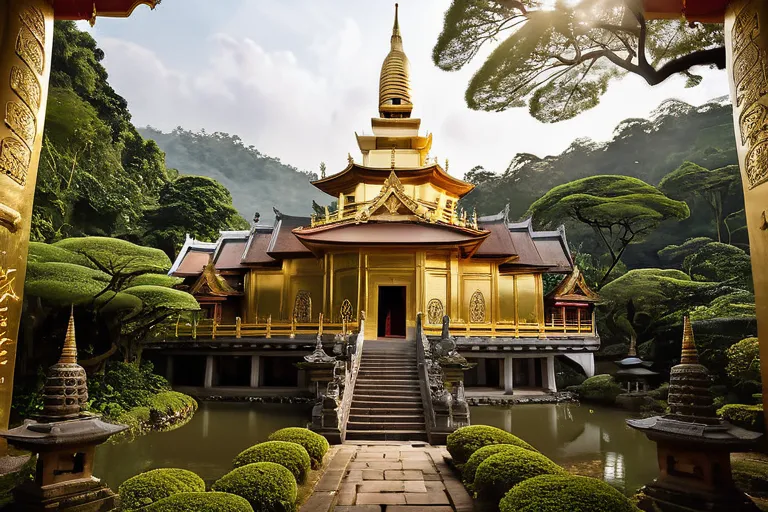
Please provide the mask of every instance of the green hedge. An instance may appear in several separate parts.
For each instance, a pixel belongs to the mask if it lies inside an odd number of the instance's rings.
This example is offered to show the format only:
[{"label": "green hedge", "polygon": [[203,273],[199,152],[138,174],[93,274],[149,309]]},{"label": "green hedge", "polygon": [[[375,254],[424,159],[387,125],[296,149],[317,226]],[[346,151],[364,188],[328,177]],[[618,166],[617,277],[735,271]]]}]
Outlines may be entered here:
[{"label": "green hedge", "polygon": [[142,512],[253,512],[253,509],[246,499],[232,494],[217,492],[196,492],[194,493],[188,493],[176,494],[163,499],[143,509]]},{"label": "green hedge", "polygon": [[624,495],[603,481],[583,476],[543,474],[526,480],[513,487],[500,502],[499,507],[501,512],[636,512],[639,510]]},{"label": "green hedge", "polygon": [[165,498],[175,494],[193,492],[202,492],[206,491],[204,481],[197,475],[190,471],[182,469],[155,469],[132,477],[119,486],[118,490],[122,504],[122,510],[127,511],[137,510]]},{"label": "green hedge", "polygon": [[732,459],[732,473],[734,481],[740,490],[752,496],[764,499],[768,499],[768,462],[749,459],[747,458]]},{"label": "green hedge", "polygon": [[482,447],[475,451],[469,458],[467,462],[462,469],[462,475],[465,484],[470,490],[474,488],[474,482],[477,469],[481,463],[491,456],[506,451],[513,451],[519,447],[509,444],[495,444]]},{"label": "green hedge", "polygon": [[515,485],[527,479],[544,474],[568,475],[566,471],[542,454],[521,448],[516,448],[501,452],[489,457],[478,466],[474,482],[474,487],[479,500],[491,506],[496,506],[504,495]]},{"label": "green hedge", "polygon": [[330,447],[328,441],[322,436],[306,428],[290,427],[276,431],[267,439],[270,441],[283,441],[295,443],[304,447],[308,453],[312,461],[312,468],[318,468],[322,462],[324,456]]},{"label": "green hedge", "polygon": [[303,483],[306,479],[311,467],[311,459],[306,449],[302,446],[296,443],[283,441],[267,441],[251,447],[238,454],[233,461],[234,467],[239,467],[258,462],[272,462],[280,464],[291,472],[298,483]]},{"label": "green hedge", "polygon": [[505,431],[495,427],[483,425],[475,425],[460,428],[449,435],[447,439],[447,448],[453,459],[456,464],[465,464],[473,453],[482,447],[495,444],[508,444],[535,451],[533,447],[524,441],[513,435]]},{"label": "green hedge", "polygon": [[625,391],[616,382],[611,375],[604,374],[591,377],[585,380],[576,390],[581,400],[609,405],[613,405],[617,396]]},{"label": "green hedge", "polygon": [[728,404],[718,410],[717,414],[734,425],[750,430],[760,432],[765,432],[765,425],[763,409],[763,405]]},{"label": "green hedge", "polygon": [[238,495],[246,499],[256,512],[292,512],[296,510],[297,488],[296,482],[290,471],[281,465],[270,462],[258,462],[234,469],[213,484],[212,490]]}]

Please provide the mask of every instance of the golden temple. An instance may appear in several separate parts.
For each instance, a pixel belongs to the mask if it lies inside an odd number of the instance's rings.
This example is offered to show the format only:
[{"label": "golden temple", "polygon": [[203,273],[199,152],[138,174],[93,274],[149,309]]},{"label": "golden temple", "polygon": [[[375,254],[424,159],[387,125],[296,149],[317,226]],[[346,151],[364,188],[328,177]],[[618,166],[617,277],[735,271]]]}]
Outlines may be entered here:
[{"label": "golden temple", "polygon": [[[193,379],[198,387],[261,386],[270,381],[300,386],[298,379],[263,376],[279,367],[260,360],[275,356],[292,362],[303,348],[296,341],[319,334],[356,330],[361,312],[365,312],[364,339],[416,339],[417,313],[423,313],[423,329],[427,336],[440,335],[444,315],[450,318],[450,333],[458,337],[459,350],[477,364],[467,377],[467,384],[510,392],[517,386],[555,389],[553,356],[562,354],[583,367],[588,376],[593,372],[592,352],[600,346],[592,313],[596,298],[575,268],[563,230],[535,232],[530,221],[510,222],[505,212],[485,218],[462,210],[459,202],[474,186],[450,175],[438,163],[427,160],[433,136],[419,134],[420,120],[411,116],[414,107],[410,87],[410,71],[396,12],[389,50],[380,72],[378,116],[371,120],[373,135],[356,135],[363,162],[349,158],[345,169],[312,183],[337,201],[337,209],[309,217],[291,216],[277,211],[274,225],[256,223],[250,231],[223,232],[215,244],[187,239],[170,273],[183,279],[202,307],[202,318],[192,326],[179,322],[165,335],[178,343],[148,343],[150,357],[198,354],[213,358],[212,345],[202,346],[203,340],[216,339],[216,347],[230,347],[217,358],[252,356],[255,367],[247,377],[249,361],[220,361],[221,372],[211,368],[207,359],[204,382]],[[550,295],[544,296],[544,274],[571,274]],[[201,375],[203,363],[200,359],[194,373]],[[244,374],[241,379],[227,377],[239,371]],[[241,343],[237,351],[226,343]]]}]

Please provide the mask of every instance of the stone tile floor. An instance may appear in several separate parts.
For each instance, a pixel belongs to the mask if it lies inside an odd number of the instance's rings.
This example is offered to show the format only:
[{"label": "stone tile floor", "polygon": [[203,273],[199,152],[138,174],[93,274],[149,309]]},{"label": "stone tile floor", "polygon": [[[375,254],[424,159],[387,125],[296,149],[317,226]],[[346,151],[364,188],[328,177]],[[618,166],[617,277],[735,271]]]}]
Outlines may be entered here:
[{"label": "stone tile floor", "polygon": [[337,450],[325,473],[316,486],[312,495],[302,507],[301,512],[473,512],[473,502],[460,481],[444,460],[445,449],[421,443],[370,442],[363,444],[344,444]]}]

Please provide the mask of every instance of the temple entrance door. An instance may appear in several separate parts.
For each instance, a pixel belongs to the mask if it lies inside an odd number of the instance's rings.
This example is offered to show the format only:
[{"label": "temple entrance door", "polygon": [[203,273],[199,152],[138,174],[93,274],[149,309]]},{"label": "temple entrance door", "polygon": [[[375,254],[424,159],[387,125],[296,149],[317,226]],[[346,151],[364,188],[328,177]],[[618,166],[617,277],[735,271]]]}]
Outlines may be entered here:
[{"label": "temple entrance door", "polygon": [[406,286],[378,286],[378,302],[377,337],[405,338],[406,334]]}]

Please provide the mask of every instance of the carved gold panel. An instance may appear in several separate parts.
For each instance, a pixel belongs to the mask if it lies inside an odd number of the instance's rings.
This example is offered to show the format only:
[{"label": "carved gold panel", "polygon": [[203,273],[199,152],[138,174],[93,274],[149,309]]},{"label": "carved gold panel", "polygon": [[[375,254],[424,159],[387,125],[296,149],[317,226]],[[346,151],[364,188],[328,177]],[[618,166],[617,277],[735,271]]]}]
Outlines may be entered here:
[{"label": "carved gold panel", "polygon": [[10,84],[13,91],[34,111],[39,111],[42,93],[40,84],[32,71],[25,66],[12,66],[11,71]]},{"label": "carved gold panel", "polygon": [[22,27],[17,38],[16,47],[16,53],[36,74],[42,75],[44,68],[44,51],[41,43],[36,39],[31,30],[26,27]]},{"label": "carved gold panel", "polygon": [[486,319],[486,307],[485,298],[480,290],[476,290],[471,297],[469,305],[469,321],[472,323],[485,323]]},{"label": "carved gold panel", "polygon": [[37,122],[35,116],[29,108],[21,102],[15,101],[9,101],[6,105],[5,124],[9,128],[31,149],[34,143],[34,139],[37,132]]},{"label": "carved gold panel", "polygon": [[440,324],[445,312],[443,304],[441,300],[436,298],[432,298],[427,305],[427,317],[428,323],[433,324]]},{"label": "carved gold panel", "polygon": [[293,316],[296,322],[301,323],[307,323],[311,321],[312,317],[312,301],[310,293],[306,290],[300,290],[296,295],[293,310]]},{"label": "carved gold panel", "polygon": [[0,170],[7,176],[18,184],[22,186],[26,185],[28,171],[31,157],[31,150],[15,137],[5,137],[0,143]]}]

